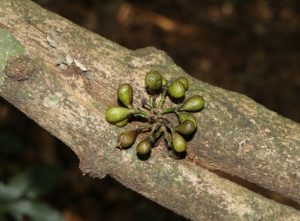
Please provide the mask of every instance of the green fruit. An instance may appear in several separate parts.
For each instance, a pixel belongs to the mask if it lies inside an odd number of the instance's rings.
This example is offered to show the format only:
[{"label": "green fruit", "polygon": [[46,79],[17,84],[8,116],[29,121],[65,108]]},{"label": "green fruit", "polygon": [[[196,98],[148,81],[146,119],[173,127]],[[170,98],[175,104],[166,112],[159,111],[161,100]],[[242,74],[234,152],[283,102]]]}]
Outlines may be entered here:
[{"label": "green fruit", "polygon": [[136,150],[137,150],[137,154],[139,155],[149,155],[151,151],[152,146],[149,140],[147,139],[142,141],[137,145]]},{"label": "green fruit", "polygon": [[118,98],[126,107],[131,108],[132,108],[133,98],[133,89],[131,85],[126,83],[121,83],[123,84],[120,84],[117,90],[117,94]]},{"label": "green fruit", "polygon": [[175,128],[176,131],[183,135],[189,135],[193,133],[196,129],[196,127],[194,123],[190,120],[186,120]]},{"label": "green fruit", "polygon": [[189,98],[185,101],[183,105],[180,109],[181,110],[190,112],[194,112],[199,111],[203,108],[205,103],[204,98],[198,95],[194,95],[196,96],[193,96]]},{"label": "green fruit", "polygon": [[182,98],[185,94],[185,88],[183,84],[181,82],[177,81],[173,81],[168,89],[168,93],[171,97],[175,98],[179,99],[177,98]]},{"label": "green fruit", "polygon": [[128,119],[126,119],[122,121],[116,123],[115,125],[119,127],[123,127],[127,125],[128,123]]},{"label": "green fruit", "polygon": [[177,153],[181,153],[185,151],[186,151],[187,144],[185,140],[180,134],[176,132],[172,132],[172,144],[173,150]]},{"label": "green fruit", "polygon": [[131,114],[135,112],[134,111],[124,107],[111,107],[107,109],[105,114],[106,118],[106,120],[110,123],[114,124],[124,120]]},{"label": "green fruit", "polygon": [[138,132],[135,130],[129,130],[131,131],[126,131],[120,134],[119,136],[118,143],[118,147],[122,148],[120,149],[125,149],[131,147],[134,143],[138,135]]},{"label": "green fruit", "polygon": [[190,120],[191,121],[194,123],[195,127],[197,127],[197,121],[195,117],[191,114],[187,113],[178,113],[177,118],[178,116],[179,123],[182,123],[186,121],[186,120]]},{"label": "green fruit", "polygon": [[157,71],[151,71],[147,73],[145,77],[145,82],[146,88],[150,93],[154,93],[160,90],[162,86],[162,78],[161,74]]},{"label": "green fruit", "polygon": [[183,77],[180,77],[178,78],[174,81],[178,81],[181,82],[184,86],[185,90],[187,91],[189,87],[189,82],[187,78]]}]

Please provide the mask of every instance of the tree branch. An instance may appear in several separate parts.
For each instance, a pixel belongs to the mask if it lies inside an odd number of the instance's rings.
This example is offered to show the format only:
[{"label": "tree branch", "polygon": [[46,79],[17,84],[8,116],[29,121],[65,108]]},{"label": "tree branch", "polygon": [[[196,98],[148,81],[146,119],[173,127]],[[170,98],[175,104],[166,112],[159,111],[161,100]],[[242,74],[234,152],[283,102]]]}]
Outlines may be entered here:
[{"label": "tree branch", "polygon": [[[128,187],[190,219],[197,220],[299,220],[300,212],[267,199],[225,179],[221,178],[205,169],[220,170],[242,178],[294,200],[300,203],[300,125],[282,117],[242,95],[215,87],[197,80],[187,75],[163,52],[153,48],[149,48],[131,51],[84,29],[52,13],[45,10],[28,0],[1,0],[0,8],[0,94],[19,109],[69,146],[80,159],[80,166],[83,172],[102,179],[107,173]],[[184,75],[192,82],[190,94],[199,94],[204,96],[207,102],[206,108],[198,116],[199,127],[196,136],[189,144],[188,157],[184,160],[175,160],[167,155],[163,147],[155,148],[151,158],[146,161],[141,161],[136,158],[134,150],[119,151],[115,147],[118,133],[122,130],[110,125],[105,121],[104,112],[107,107],[115,103],[116,89],[119,83],[128,82],[134,86],[136,104],[145,94],[143,79],[146,72],[153,69],[161,71],[168,80]]]}]

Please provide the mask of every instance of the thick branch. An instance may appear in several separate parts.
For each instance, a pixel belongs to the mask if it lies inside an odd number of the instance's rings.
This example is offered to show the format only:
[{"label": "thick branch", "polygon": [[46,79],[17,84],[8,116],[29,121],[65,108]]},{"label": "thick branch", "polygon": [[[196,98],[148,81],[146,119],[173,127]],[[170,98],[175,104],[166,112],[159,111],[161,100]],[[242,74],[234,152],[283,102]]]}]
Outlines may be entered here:
[{"label": "thick branch", "polygon": [[[41,8],[28,0],[1,0],[0,5],[0,94],[43,127],[70,146],[80,159],[82,171],[101,178],[108,173],[128,187],[169,208],[193,220],[299,220],[299,211],[275,203],[218,176],[206,170],[202,166],[223,171],[238,176],[300,202],[300,125],[282,117],[242,95],[211,86],[188,76],[164,53],[152,48],[131,51],[77,26],[62,18]],[[177,161],[166,155],[164,147],[156,147],[149,161],[138,161],[133,150],[120,151],[115,148],[117,134],[120,130],[108,124],[104,118],[104,110],[115,103],[116,89],[119,83],[129,82],[134,86],[137,104],[145,94],[143,83],[144,74],[151,69],[159,70],[169,79],[185,74],[192,83],[190,93],[203,95],[207,102],[206,108],[198,115],[199,129],[188,150],[188,156],[186,160]]]}]

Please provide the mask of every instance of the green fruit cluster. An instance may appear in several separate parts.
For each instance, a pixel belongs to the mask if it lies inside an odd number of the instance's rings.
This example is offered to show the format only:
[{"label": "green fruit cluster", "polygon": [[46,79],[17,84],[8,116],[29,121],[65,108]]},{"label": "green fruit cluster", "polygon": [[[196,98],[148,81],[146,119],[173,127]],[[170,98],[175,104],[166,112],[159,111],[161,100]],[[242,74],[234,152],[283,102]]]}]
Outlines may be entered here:
[{"label": "green fruit cluster", "polygon": [[[140,135],[141,139],[136,146],[136,153],[140,159],[146,159],[150,156],[152,148],[156,146],[164,139],[166,145],[178,155],[186,152],[187,146],[187,140],[192,138],[197,129],[197,121],[192,113],[201,111],[204,107],[205,103],[203,96],[196,95],[186,98],[185,95],[189,88],[189,80],[185,77],[179,77],[170,82],[157,71],[149,71],[145,77],[145,89],[149,95],[149,99],[143,98],[141,107],[135,108],[133,104],[133,89],[131,85],[127,83],[123,83],[118,86],[117,93],[117,97],[120,105],[111,107],[106,110],[105,117],[108,122],[119,127],[124,127],[130,122],[142,120],[143,124],[141,124],[135,128],[124,132],[119,135],[117,147],[122,150],[132,147]],[[169,97],[171,102],[176,101],[177,105],[165,108],[164,106],[167,97]],[[172,118],[171,114],[177,115],[177,121]]]}]

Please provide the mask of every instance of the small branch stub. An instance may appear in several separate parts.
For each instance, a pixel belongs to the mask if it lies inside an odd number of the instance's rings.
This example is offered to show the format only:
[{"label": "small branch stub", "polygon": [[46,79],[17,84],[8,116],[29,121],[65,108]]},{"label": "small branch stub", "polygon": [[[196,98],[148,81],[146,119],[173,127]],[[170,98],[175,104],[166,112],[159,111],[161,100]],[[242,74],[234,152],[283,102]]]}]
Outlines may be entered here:
[{"label": "small branch stub", "polygon": [[20,56],[13,57],[10,59],[8,61],[5,68],[5,75],[12,79],[17,81],[21,81],[29,79],[31,76],[35,75],[38,71],[36,61],[31,59],[28,55],[18,55]]}]

